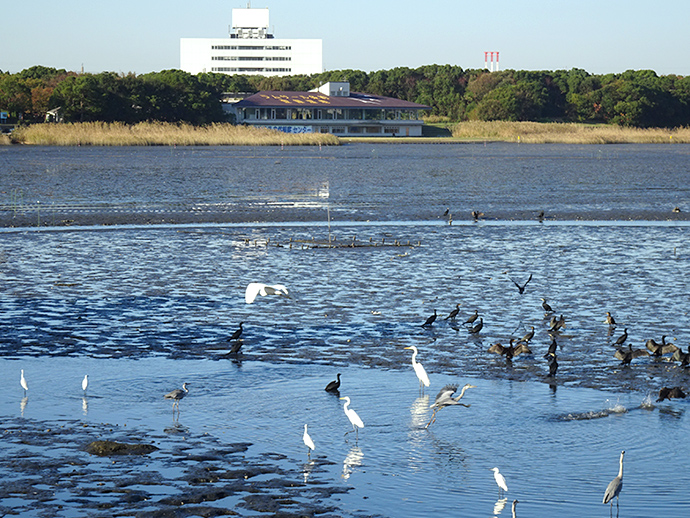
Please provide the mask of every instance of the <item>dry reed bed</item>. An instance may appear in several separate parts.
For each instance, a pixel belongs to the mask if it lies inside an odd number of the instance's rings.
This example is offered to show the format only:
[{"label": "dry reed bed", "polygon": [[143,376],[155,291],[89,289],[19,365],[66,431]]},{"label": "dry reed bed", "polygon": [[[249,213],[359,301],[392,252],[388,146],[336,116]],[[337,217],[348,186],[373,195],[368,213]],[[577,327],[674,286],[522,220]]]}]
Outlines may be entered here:
[{"label": "dry reed bed", "polygon": [[478,121],[460,122],[452,128],[453,137],[467,139],[487,139],[528,143],[602,144],[619,143],[690,143],[690,127],[685,127],[672,129],[658,128],[629,128],[611,125],[592,125],[569,123],[538,123],[534,122]]},{"label": "dry reed bed", "polygon": [[339,145],[339,139],[333,135],[313,133],[309,134],[290,134],[263,128],[257,128],[227,124],[214,124],[201,127],[183,124],[149,122],[130,125],[115,123],[87,122],[89,123],[39,124],[18,128],[13,133],[11,139],[15,143],[39,145],[69,146],[80,145],[107,146],[142,146],[165,145],[190,146],[197,145]]},{"label": "dry reed bed", "polygon": [[10,145],[11,143],[9,135],[4,134],[0,134],[0,145]]}]

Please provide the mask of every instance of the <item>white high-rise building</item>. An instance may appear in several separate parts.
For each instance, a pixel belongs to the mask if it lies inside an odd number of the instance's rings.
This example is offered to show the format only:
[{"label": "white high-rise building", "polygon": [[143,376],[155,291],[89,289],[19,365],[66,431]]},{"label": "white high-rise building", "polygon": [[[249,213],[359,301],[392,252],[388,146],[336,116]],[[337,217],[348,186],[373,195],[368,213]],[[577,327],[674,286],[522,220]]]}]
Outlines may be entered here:
[{"label": "white high-rise building", "polygon": [[181,38],[180,43],[180,69],[192,74],[206,72],[252,75],[279,76],[303,74],[308,75],[322,72],[322,39],[278,39],[269,33],[269,12],[267,8],[234,8],[232,12],[232,24],[228,38]]}]

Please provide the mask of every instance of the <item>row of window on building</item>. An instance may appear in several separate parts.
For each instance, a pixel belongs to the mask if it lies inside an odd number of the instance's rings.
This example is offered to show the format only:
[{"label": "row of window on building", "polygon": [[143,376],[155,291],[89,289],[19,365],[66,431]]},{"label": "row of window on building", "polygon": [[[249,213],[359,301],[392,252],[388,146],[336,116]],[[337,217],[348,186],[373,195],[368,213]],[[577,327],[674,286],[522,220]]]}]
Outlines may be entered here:
[{"label": "row of window on building", "polygon": [[246,45],[212,45],[211,48],[213,50],[260,50],[258,51],[269,50],[282,51],[291,50],[291,46],[282,45],[276,46],[268,46]]},{"label": "row of window on building", "polygon": [[212,56],[211,60],[218,61],[291,61],[291,57],[283,57],[279,56],[273,57],[265,57],[259,56],[255,57],[249,56]]},{"label": "row of window on building", "polygon": [[290,72],[293,70],[290,68],[276,68],[254,67],[212,67],[211,72],[234,73],[260,73],[283,72]]},{"label": "row of window on building", "polygon": [[334,108],[325,109],[307,108],[242,108],[242,118],[252,120],[312,120],[310,119],[325,120],[417,120],[417,110],[401,110],[361,108],[350,109]]}]

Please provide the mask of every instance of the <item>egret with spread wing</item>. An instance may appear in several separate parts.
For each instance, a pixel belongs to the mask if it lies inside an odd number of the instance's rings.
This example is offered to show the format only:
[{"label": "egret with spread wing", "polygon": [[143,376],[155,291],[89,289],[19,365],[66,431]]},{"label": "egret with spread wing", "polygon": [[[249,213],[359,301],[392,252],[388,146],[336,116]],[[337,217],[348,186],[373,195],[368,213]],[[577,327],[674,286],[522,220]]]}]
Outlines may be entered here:
[{"label": "egret with spread wing", "polygon": [[253,303],[257,295],[265,296],[268,295],[278,295],[290,298],[287,287],[281,284],[271,285],[253,282],[248,284],[245,293],[245,300],[247,304]]}]

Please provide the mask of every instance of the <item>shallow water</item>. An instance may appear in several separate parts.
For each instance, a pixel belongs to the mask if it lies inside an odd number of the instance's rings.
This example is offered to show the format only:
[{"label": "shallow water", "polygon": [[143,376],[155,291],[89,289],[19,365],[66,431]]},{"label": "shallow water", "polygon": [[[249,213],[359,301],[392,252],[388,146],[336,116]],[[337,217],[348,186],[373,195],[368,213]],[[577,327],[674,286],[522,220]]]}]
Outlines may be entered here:
[{"label": "shallow water", "polygon": [[[583,147],[471,146],[363,146],[334,150],[252,150],[276,167],[251,171],[256,157],[238,158],[230,165],[269,190],[283,222],[109,227],[24,227],[0,231],[0,272],[4,286],[0,307],[0,371],[9,384],[0,401],[7,457],[0,470],[8,482],[0,490],[0,507],[36,517],[61,503],[61,516],[176,510],[183,516],[194,514],[170,499],[205,492],[206,504],[248,516],[309,509],[327,516],[417,516],[421,515],[510,516],[510,502],[518,498],[518,516],[609,515],[601,500],[606,484],[617,474],[619,450],[626,449],[626,472],[619,516],[683,516],[690,505],[682,490],[688,483],[686,401],[651,403],[661,386],[687,386],[689,374],[668,359],[639,358],[622,367],[611,344],[626,326],[635,348],[662,335],[687,348],[688,223],[682,220],[598,220],[599,210],[608,203],[604,191],[643,189],[646,195],[610,202],[618,215],[652,214],[657,206],[687,204],[684,161],[688,148],[679,146]],[[96,181],[79,187],[85,209],[100,217],[119,206],[117,198],[129,190],[141,197],[122,209],[125,218],[174,197],[176,190],[138,179],[145,165],[160,162],[159,174],[180,175],[179,186],[203,193],[197,201],[214,204],[222,194],[203,174],[192,181],[181,173],[182,166],[217,172],[234,149],[27,150],[13,174],[50,180],[53,196],[70,205],[68,192],[79,192],[67,171],[85,171],[91,159],[107,157],[95,170],[111,172],[121,182],[108,194]],[[515,220],[496,218],[447,224],[430,200],[454,183],[460,167],[476,162],[502,172],[493,192],[464,201],[468,207],[508,207]],[[579,185],[581,170],[604,160],[600,190],[567,188],[560,198],[583,200],[585,221],[561,217],[570,213],[564,200],[545,210],[561,215],[537,222],[511,187],[528,170],[530,183],[548,173],[544,164],[561,164],[560,185]],[[113,466],[82,451],[84,444],[101,436],[154,442],[161,449],[146,459],[117,459]],[[472,407],[443,409],[431,429],[424,429],[436,391],[449,382],[476,384],[464,397]],[[539,298],[545,297],[568,325],[558,336],[558,375],[550,380],[544,353],[551,339]],[[533,356],[520,355],[511,362],[486,352],[490,344],[523,335],[534,325]],[[322,390],[338,371],[343,374],[342,390],[366,424],[356,441],[338,400]],[[72,461],[85,475],[64,487],[31,466],[49,458]],[[252,280],[287,284],[292,298],[265,297],[247,306],[243,289]],[[314,164],[316,152],[335,156],[289,180],[276,173],[288,152],[296,162]],[[407,346],[416,345],[433,385],[420,400]],[[372,175],[386,179],[378,196],[371,182],[360,194],[354,179],[363,162],[376,164]],[[177,421],[162,395],[185,382],[191,385]],[[235,473],[244,465],[258,469],[245,479],[198,482],[198,473]],[[430,191],[418,199],[413,171],[420,168],[434,172]],[[243,348],[238,358],[228,357],[227,338],[244,321]],[[477,308],[486,326],[475,338],[460,323]],[[508,482],[507,502],[500,501],[490,468],[498,465]],[[356,247],[313,247],[330,237],[322,212],[331,208],[331,243],[355,243]],[[305,421],[317,446],[310,463],[301,439]],[[312,224],[302,215],[315,207],[302,202],[318,203],[322,219]],[[23,367],[31,386],[26,401],[17,379]],[[184,156],[179,169],[166,169],[165,154]],[[428,330],[419,326],[436,308],[441,318]],[[286,499],[271,511],[253,498]],[[459,302],[461,315],[455,323],[441,319]],[[87,371],[92,382],[84,401],[79,383]],[[607,310],[620,322],[613,331],[603,322]],[[521,296],[510,280],[522,281],[534,276]],[[629,173],[633,163],[638,174],[619,185],[613,179]],[[53,449],[46,429],[63,431]],[[40,168],[56,159],[54,178]],[[204,213],[211,222],[218,218],[217,206]],[[36,216],[25,203],[26,218]]]}]

